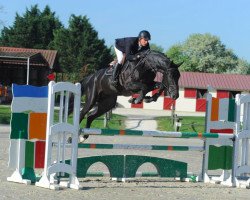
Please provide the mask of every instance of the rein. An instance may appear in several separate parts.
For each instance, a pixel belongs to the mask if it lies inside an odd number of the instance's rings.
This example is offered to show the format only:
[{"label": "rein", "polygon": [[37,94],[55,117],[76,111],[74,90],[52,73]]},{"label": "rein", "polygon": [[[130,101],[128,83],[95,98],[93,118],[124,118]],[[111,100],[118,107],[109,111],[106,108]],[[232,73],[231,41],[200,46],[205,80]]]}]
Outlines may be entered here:
[{"label": "rein", "polygon": [[[147,50],[145,54],[143,54],[143,58],[140,60],[139,61],[133,69],[129,75],[130,77],[131,75],[132,79],[135,79],[134,74],[134,72],[142,63],[148,61],[146,59],[150,52],[152,52],[149,50],[151,49]],[[149,65],[152,70],[156,72],[155,68],[151,67],[151,65]]]}]

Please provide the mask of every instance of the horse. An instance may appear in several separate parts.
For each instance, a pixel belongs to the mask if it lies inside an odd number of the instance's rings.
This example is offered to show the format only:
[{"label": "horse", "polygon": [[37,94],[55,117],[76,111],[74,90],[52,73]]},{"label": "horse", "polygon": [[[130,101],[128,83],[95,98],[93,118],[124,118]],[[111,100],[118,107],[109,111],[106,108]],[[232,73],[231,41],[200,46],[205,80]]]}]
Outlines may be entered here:
[{"label": "horse", "polygon": [[[86,128],[90,128],[92,122],[98,117],[109,111],[116,106],[117,97],[121,95],[126,96],[130,96],[133,94],[138,93],[139,97],[130,99],[129,102],[136,104],[141,102],[144,100],[148,103],[154,101],[156,101],[164,89],[167,89],[170,97],[175,100],[179,97],[179,90],[178,81],[180,77],[180,73],[178,69],[179,66],[172,61],[162,53],[156,51],[146,50],[148,51],[139,53],[140,60],[130,61],[125,61],[125,62],[118,78],[118,85],[116,88],[112,83],[112,71],[108,68],[104,68],[84,78],[80,81],[81,87],[81,94],[86,95],[85,99],[85,103],[80,113],[80,123],[88,112]],[[160,90],[151,97],[145,95],[149,92],[155,89],[159,83],[157,84],[154,80],[157,72],[161,72],[163,75],[162,81],[158,87]],[[69,110],[73,110],[73,100],[69,104]],[[84,138],[80,136],[80,141],[82,141],[89,136],[84,135]],[[89,113],[89,112],[92,108],[93,110]]]}]

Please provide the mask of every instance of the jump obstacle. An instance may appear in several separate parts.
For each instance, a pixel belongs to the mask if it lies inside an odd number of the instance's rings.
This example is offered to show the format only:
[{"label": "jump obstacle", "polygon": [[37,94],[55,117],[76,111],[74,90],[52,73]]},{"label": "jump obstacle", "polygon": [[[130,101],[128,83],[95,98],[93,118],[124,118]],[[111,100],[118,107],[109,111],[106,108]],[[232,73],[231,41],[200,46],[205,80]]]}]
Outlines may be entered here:
[{"label": "jump obstacle", "polygon": [[[17,170],[7,179],[11,181],[25,183],[35,182],[37,186],[48,188],[56,188],[55,184],[59,179],[57,175],[60,173],[66,173],[71,175],[66,186],[77,189],[79,188],[79,182],[77,177],[86,177],[88,168],[95,162],[102,162],[108,167],[111,177],[122,178],[136,177],[136,170],[144,163],[148,162],[153,164],[161,177],[178,177],[183,178],[187,177],[187,163],[165,159],[143,156],[132,157],[121,155],[119,158],[114,156],[100,156],[85,158],[77,158],[77,148],[126,149],[149,150],[203,151],[202,173],[198,176],[197,180],[206,182],[210,182],[214,177],[208,176],[208,170],[215,169],[230,169],[230,172],[225,172],[216,180],[228,185],[240,187],[240,182],[238,178],[242,176],[248,178],[247,174],[250,173],[250,167],[248,162],[249,142],[250,135],[249,130],[250,106],[250,95],[237,95],[235,101],[230,99],[217,99],[208,94],[207,101],[206,124],[206,133],[192,133],[153,131],[118,130],[92,129],[80,129],[81,134],[107,136],[107,135],[156,137],[173,138],[192,138],[203,139],[205,142],[204,146],[197,147],[179,146],[143,145],[117,144],[77,144],[77,139],[79,128],[80,94],[80,84],[62,83],[58,83],[50,82],[49,87],[41,88],[43,97],[36,87],[30,86],[21,86],[19,90],[17,85],[13,85],[13,92],[11,132],[10,160],[9,165]],[[74,96],[74,101],[73,124],[68,123],[68,105],[69,99],[71,92]],[[45,168],[41,180],[36,183],[36,178],[30,171],[37,167]],[[59,114],[57,122],[54,118],[55,104],[55,99],[58,93],[60,97]],[[41,131],[34,131],[32,127],[33,122],[46,122],[47,117],[47,126],[42,125]],[[65,151],[69,146],[71,150],[70,161],[65,160]],[[73,139],[72,145],[66,144],[66,139],[70,135]],[[106,160],[119,160],[116,167]],[[21,112],[31,110],[39,113],[30,112],[29,114]],[[174,172],[166,173],[169,169],[173,169]],[[52,161],[52,155],[55,155],[55,161]],[[130,174],[124,171],[131,169]],[[19,127],[14,126],[18,121]],[[35,152],[31,155],[28,155],[29,152]],[[218,160],[214,155],[220,156]],[[78,169],[80,165],[83,169]],[[249,178],[246,183],[249,184]],[[56,151],[53,150],[55,145]],[[25,92],[28,87],[28,92]],[[220,145],[220,147],[213,146]]]}]

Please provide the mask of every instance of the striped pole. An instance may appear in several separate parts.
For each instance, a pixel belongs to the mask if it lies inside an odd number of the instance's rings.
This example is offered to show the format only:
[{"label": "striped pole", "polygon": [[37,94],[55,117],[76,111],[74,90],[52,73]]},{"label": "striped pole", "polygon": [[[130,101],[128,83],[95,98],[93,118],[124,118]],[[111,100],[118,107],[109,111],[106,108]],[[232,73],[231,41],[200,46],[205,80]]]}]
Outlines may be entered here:
[{"label": "striped pole", "polygon": [[78,143],[78,148],[93,149],[117,149],[142,150],[151,150],[170,151],[203,151],[204,149],[203,147],[199,146],[172,146],[154,145],[142,145],[124,144],[96,144],[84,143],[80,143],[79,145]]},{"label": "striped pole", "polygon": [[124,130],[106,129],[102,129],[86,128],[82,128],[81,130],[80,128],[80,133],[84,135],[93,135],[112,136],[118,135],[121,136],[137,136],[154,137],[158,137],[177,138],[208,138],[227,139],[231,139],[235,136],[233,134],[213,133],[208,133],[202,132],[204,133],[190,132],[177,132],[157,131],[149,131],[129,130]]}]

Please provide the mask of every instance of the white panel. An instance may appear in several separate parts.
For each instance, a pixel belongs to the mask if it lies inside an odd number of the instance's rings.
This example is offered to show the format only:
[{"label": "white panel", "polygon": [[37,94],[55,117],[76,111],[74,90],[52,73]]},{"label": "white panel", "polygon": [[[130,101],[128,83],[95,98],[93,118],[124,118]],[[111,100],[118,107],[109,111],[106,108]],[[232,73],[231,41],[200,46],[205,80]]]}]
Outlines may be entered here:
[{"label": "white panel", "polygon": [[160,96],[156,102],[146,103],[144,101],[143,106],[143,108],[146,109],[161,110],[163,110],[164,97]]},{"label": "white panel", "polygon": [[132,97],[128,97],[120,96],[117,98],[118,107],[125,108],[131,108],[131,104],[127,101]]},{"label": "white panel", "polygon": [[12,139],[10,140],[9,157],[9,162],[8,164],[9,168],[15,169],[19,169],[20,170],[24,167],[25,157],[25,139]]},{"label": "white panel", "polygon": [[37,112],[41,112],[46,113],[47,111],[48,103],[48,99],[46,98],[40,98],[22,97],[14,97],[11,106],[11,111],[17,113],[31,110],[32,111]]},{"label": "white panel", "polygon": [[191,112],[195,112],[196,108],[196,99],[186,98],[180,98],[176,100],[176,111]]},{"label": "white panel", "polygon": [[219,99],[219,115],[218,119],[224,121],[222,120],[228,121],[228,115],[229,103],[229,99],[227,98],[221,98],[223,99]]}]

